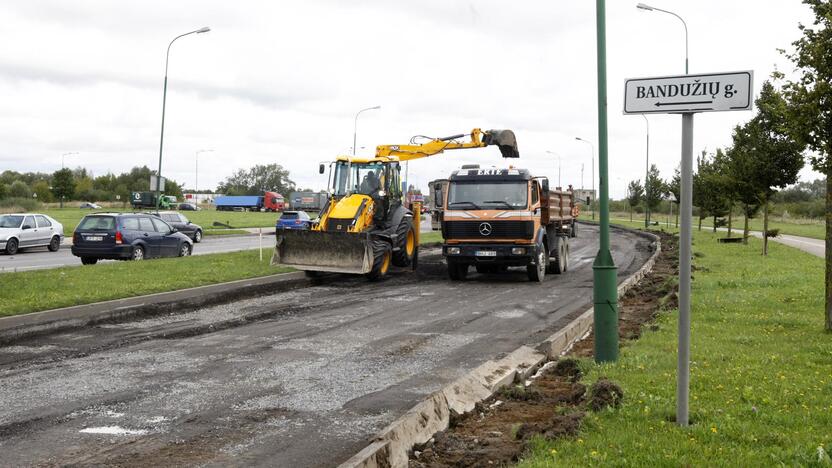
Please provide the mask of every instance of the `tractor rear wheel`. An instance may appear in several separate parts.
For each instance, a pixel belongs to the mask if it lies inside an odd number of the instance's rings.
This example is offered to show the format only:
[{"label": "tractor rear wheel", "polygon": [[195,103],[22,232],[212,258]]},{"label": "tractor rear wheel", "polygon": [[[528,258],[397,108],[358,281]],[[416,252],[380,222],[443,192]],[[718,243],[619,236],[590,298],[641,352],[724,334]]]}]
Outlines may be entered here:
[{"label": "tractor rear wheel", "polygon": [[416,251],[415,232],[409,218],[403,218],[397,229],[397,234],[398,250],[394,251],[392,261],[393,265],[400,267],[404,267],[409,266],[412,262]]},{"label": "tractor rear wheel", "polygon": [[388,242],[381,240],[372,240],[373,252],[373,264],[372,269],[366,276],[371,281],[377,281],[383,278],[387,273],[392,262],[392,248]]}]

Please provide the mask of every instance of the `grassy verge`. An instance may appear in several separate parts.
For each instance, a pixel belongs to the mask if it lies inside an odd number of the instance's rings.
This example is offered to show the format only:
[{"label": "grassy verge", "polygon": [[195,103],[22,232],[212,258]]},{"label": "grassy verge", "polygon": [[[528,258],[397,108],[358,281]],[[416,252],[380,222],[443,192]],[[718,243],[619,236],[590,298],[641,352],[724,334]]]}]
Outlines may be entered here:
[{"label": "grassy verge", "polygon": [[619,363],[606,365],[584,362],[587,384],[603,376],[621,383],[626,395],[621,408],[588,415],[577,439],[537,440],[522,467],[619,465],[642,466],[818,466],[832,463],[827,454],[832,451],[832,335],[823,332],[823,260],[779,244],[771,244],[769,257],[760,256],[760,241],[752,238],[748,246],[717,244],[713,233],[695,233],[695,263],[692,320],[691,413],[694,425],[683,430],[671,422],[675,413],[676,314],[659,317],[656,331],[646,331],[640,340],[623,347]]},{"label": "grassy verge", "polygon": [[247,230],[231,229],[210,229],[204,231],[204,236],[220,236],[239,235],[243,235],[250,234]]},{"label": "grassy verge", "polygon": [[3,298],[0,302],[0,316],[8,316],[37,311],[181,289],[291,271],[290,268],[270,266],[268,255],[259,263],[257,250],[195,256],[183,258],[156,259],[139,262],[121,262],[105,263],[88,267],[69,267],[14,273],[6,273],[0,276],[4,285],[15,285],[3,289]]},{"label": "grassy verge", "polygon": [[[825,239],[825,225],[823,219],[803,219],[799,218],[787,219],[773,217],[769,218],[769,229],[779,229],[781,234],[785,234],[820,239]],[[763,227],[762,215],[749,219],[749,228],[753,231],[762,231]],[[630,216],[626,213],[611,213],[612,221],[618,223],[625,221],[629,222]],[[732,222],[733,229],[737,232],[742,233],[744,222],[744,217],[735,217]],[[665,227],[668,220],[668,213],[655,214],[651,219],[658,222]],[[633,222],[637,225],[643,226],[644,216],[636,213],[633,217]],[[705,218],[702,224],[703,228],[712,228],[712,219]],[[693,221],[695,230],[698,226],[698,218],[694,218]],[[673,217],[670,221],[671,226],[675,226],[675,212]]]},{"label": "grassy verge", "polygon": [[[276,220],[280,217],[281,213],[257,212],[240,212],[207,210],[197,211],[185,211],[181,212],[192,222],[201,226],[206,230],[211,229],[215,221],[237,228],[264,227],[274,227]],[[63,224],[66,235],[70,236],[74,229],[85,215],[98,212],[115,211],[122,211],[131,212],[132,210],[129,206],[123,210],[118,209],[84,210],[75,208],[53,209],[42,210],[41,212],[54,218]]]}]

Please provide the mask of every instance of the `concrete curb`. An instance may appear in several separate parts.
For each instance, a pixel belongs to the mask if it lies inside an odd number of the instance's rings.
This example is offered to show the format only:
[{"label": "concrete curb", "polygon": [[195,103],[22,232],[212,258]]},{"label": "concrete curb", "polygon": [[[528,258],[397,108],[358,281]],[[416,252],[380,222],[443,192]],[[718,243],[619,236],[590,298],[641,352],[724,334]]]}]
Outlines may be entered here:
[{"label": "concrete curb", "polygon": [[[380,432],[370,444],[338,467],[340,468],[367,468],[406,467],[408,463],[408,453],[414,445],[426,443],[436,433],[448,428],[451,417],[473,410],[476,404],[490,397],[501,388],[516,381],[525,382],[544,362],[557,358],[569,350],[574,343],[580,340],[591,330],[593,321],[593,308],[592,306],[565,327],[552,335],[534,348],[522,346],[505,357],[496,361],[490,360],[438,391],[431,394]],[[651,271],[661,250],[659,237],[653,234],[635,231],[653,241],[655,248],[653,254],[638,271],[627,278],[618,286],[619,298]]]},{"label": "concrete curb", "polygon": [[305,277],[303,272],[292,272],[262,277],[252,278],[173,291],[69,307],[0,318],[0,345],[27,337],[67,330],[108,322],[112,323],[135,318],[139,316],[149,316],[183,311],[226,302],[240,297],[271,293],[308,285],[309,281]]}]

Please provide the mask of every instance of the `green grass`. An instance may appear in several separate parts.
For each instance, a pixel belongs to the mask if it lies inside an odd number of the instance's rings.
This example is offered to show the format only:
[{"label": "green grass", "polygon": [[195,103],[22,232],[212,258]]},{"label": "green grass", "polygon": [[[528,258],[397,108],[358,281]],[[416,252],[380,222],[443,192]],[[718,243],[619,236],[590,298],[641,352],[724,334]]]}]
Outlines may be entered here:
[{"label": "green grass", "polygon": [[188,288],[198,286],[292,271],[288,268],[269,265],[271,251],[264,251],[264,260],[260,263],[257,249],[240,252],[202,255],[183,258],[156,259],[139,262],[122,262],[104,263],[93,266],[69,267],[13,273],[0,274],[2,284],[15,287],[4,287],[0,304],[0,316],[9,316],[37,311]]},{"label": "green grass", "polygon": [[760,256],[760,240],[751,239],[748,246],[717,244],[713,233],[695,233],[695,263],[692,318],[691,415],[695,424],[684,430],[671,422],[675,412],[676,314],[664,314],[658,321],[658,331],[646,331],[640,340],[623,347],[618,364],[597,365],[585,360],[586,385],[603,375],[621,384],[626,394],[622,408],[587,415],[578,438],[547,442],[537,438],[522,467],[571,466],[828,466],[832,461],[818,462],[819,446],[826,454],[832,451],[832,334],[823,332],[823,260],[779,244],[771,244],[769,257]]},{"label": "green grass", "polygon": [[203,232],[205,236],[220,236],[239,235],[243,235],[250,234],[247,230],[233,229],[210,229]]},{"label": "green grass", "polygon": [[435,243],[439,243],[443,242],[443,239],[441,231],[432,231],[430,232],[421,232],[419,239],[421,244]]},{"label": "green grass", "polygon": [[[781,234],[785,234],[820,239],[825,239],[825,224],[824,220],[797,218],[785,218],[770,216],[769,223],[769,229],[779,229]],[[749,228],[753,231],[762,231],[763,225],[762,213],[760,217],[749,219]],[[732,223],[733,229],[741,233],[744,225],[744,217],[734,217]],[[611,219],[617,223],[623,220],[629,221],[630,217],[628,213],[611,213]],[[655,214],[651,217],[653,221],[659,221],[662,226],[666,225],[669,213]],[[702,224],[703,228],[712,228],[712,218],[704,218]],[[643,226],[644,214],[634,214],[633,221],[641,220],[640,226]],[[699,218],[693,217],[694,228],[698,227]],[[673,217],[670,221],[671,225],[675,225],[675,212]]]}]

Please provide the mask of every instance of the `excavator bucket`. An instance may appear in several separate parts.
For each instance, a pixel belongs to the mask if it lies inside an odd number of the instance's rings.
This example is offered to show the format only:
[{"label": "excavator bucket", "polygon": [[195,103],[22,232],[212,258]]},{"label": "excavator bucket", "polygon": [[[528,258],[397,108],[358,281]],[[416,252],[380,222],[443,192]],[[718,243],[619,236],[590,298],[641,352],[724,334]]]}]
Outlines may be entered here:
[{"label": "excavator bucket", "polygon": [[503,158],[519,158],[519,151],[517,145],[516,136],[512,130],[490,130],[484,134],[483,142],[487,145],[497,145],[502,154]]},{"label": "excavator bucket", "polygon": [[368,233],[350,233],[304,230],[279,230],[276,234],[276,244],[271,263],[275,265],[285,265],[301,270],[361,274],[369,273],[372,269],[373,259],[372,244]]}]

